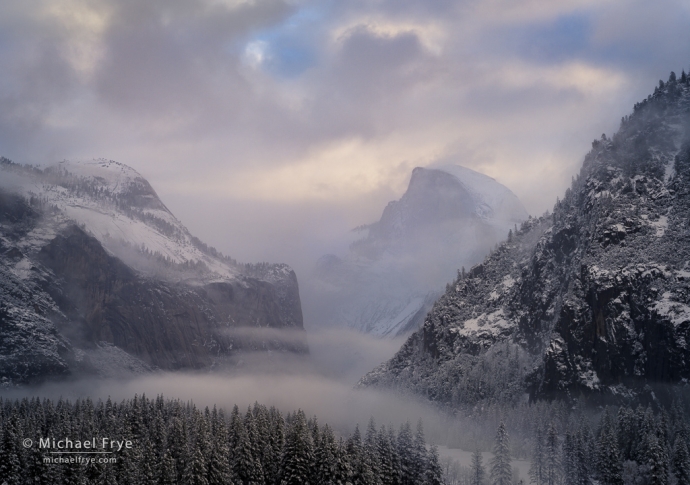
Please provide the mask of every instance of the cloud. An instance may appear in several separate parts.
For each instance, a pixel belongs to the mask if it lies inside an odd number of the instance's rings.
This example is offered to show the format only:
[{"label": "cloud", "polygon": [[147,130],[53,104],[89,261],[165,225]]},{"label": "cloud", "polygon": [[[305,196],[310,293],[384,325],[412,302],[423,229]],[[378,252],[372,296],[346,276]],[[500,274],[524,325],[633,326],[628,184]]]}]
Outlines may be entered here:
[{"label": "cloud", "polygon": [[[271,234],[277,213],[313,234],[339,231],[377,219],[385,203],[402,195],[411,169],[443,158],[486,173],[515,191],[532,214],[542,214],[564,192],[594,137],[615,131],[621,118],[671,70],[681,71],[690,55],[689,9],[680,1],[667,2],[662,9],[640,2],[573,0],[554,2],[539,0],[436,1],[400,0],[330,2],[274,0],[123,1],[37,0],[0,5],[0,129],[1,153],[20,162],[44,163],[67,158],[108,157],[131,165],[148,178],[172,210],[192,227],[197,219],[249,220],[246,211],[259,206],[249,228],[196,226],[194,232],[228,254],[273,260],[287,246],[295,248],[287,262],[308,258],[299,252],[303,237],[295,232],[290,241],[274,239],[257,244],[237,234]],[[331,208],[342,225],[337,230],[325,214],[308,222],[302,214],[308,204]],[[533,186],[546,175],[551,183],[536,192]]]}]

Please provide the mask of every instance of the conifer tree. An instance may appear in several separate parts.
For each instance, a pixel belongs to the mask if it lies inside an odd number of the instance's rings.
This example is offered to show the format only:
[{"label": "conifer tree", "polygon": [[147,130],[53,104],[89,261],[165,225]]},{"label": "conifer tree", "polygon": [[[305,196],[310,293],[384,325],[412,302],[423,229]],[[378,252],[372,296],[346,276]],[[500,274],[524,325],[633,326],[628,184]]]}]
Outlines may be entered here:
[{"label": "conifer tree", "polygon": [[422,420],[420,418],[417,425],[414,442],[413,443],[413,454],[415,475],[414,478],[416,482],[421,482],[426,475],[426,468],[428,458]]},{"label": "conifer tree", "polygon": [[393,485],[395,477],[392,452],[392,448],[386,428],[382,426],[377,433],[376,442],[377,454],[379,458],[379,468],[381,480],[383,485]]},{"label": "conifer tree", "polygon": [[444,485],[443,475],[443,471],[439,462],[438,448],[433,444],[427,453],[426,464],[425,466],[424,485]]},{"label": "conifer tree", "polygon": [[394,485],[398,485],[402,484],[402,466],[400,456],[397,445],[397,438],[393,427],[392,425],[388,427],[388,436],[390,445],[391,453],[391,469],[392,467],[391,483]]},{"label": "conifer tree", "polygon": [[207,474],[206,463],[201,451],[197,446],[195,446],[191,456],[187,462],[183,477],[183,482],[187,485],[209,485],[206,474]]},{"label": "conifer tree", "polygon": [[250,437],[242,421],[238,420],[235,430],[237,434],[236,439],[236,445],[233,454],[233,462],[232,467],[234,476],[236,481],[236,485],[259,485],[263,483],[263,471],[259,462],[255,460]]},{"label": "conifer tree", "polygon": [[597,463],[599,479],[602,485],[622,485],[622,464],[618,447],[618,442],[616,429],[607,410],[602,419],[599,435],[597,450]]},{"label": "conifer tree", "polygon": [[3,456],[0,460],[0,477],[10,485],[20,484],[22,480],[22,452],[19,443],[23,439],[19,416],[15,407],[9,418],[5,422],[2,431],[2,441],[0,449],[0,456]]},{"label": "conifer tree", "polygon": [[563,441],[561,461],[563,477],[564,479],[564,485],[574,485],[577,483],[577,479],[575,449],[575,437],[567,430]]},{"label": "conifer tree", "polygon": [[542,428],[538,426],[535,433],[534,444],[530,468],[528,474],[529,474],[530,482],[536,485],[543,485],[545,481],[545,477],[546,459],[544,437]]},{"label": "conifer tree", "polygon": [[334,434],[329,426],[326,424],[319,436],[319,442],[315,444],[314,449],[315,471],[316,483],[327,485],[334,485],[336,474],[336,454],[338,452]]},{"label": "conifer tree", "polygon": [[401,426],[397,438],[397,450],[400,462],[400,476],[402,485],[414,485],[416,472],[415,467],[416,463],[415,456],[414,445],[409,422],[407,422]]},{"label": "conifer tree", "polygon": [[546,445],[546,452],[545,485],[558,485],[560,474],[559,445],[557,433],[555,426],[552,422],[547,430]]},{"label": "conifer tree", "polygon": [[293,416],[287,431],[281,469],[281,485],[316,485],[311,478],[311,472],[314,461],[312,448],[311,435],[307,426],[306,418],[303,411],[299,410]]},{"label": "conifer tree", "polygon": [[668,460],[662,445],[656,435],[653,434],[648,436],[648,449],[649,453],[648,458],[648,463],[650,471],[649,476],[649,485],[668,485]]},{"label": "conifer tree", "polygon": [[378,450],[377,443],[377,431],[374,419],[371,416],[367,429],[363,445],[363,457],[365,461],[373,480],[372,485],[381,485],[381,461]]},{"label": "conifer tree", "polygon": [[219,413],[214,406],[211,423],[212,437],[212,445],[210,448],[207,460],[208,469],[207,473],[209,485],[230,485],[232,484],[229,454],[227,425],[222,410]]},{"label": "conifer tree", "polygon": [[686,483],[690,484],[690,455],[685,440],[680,437],[676,439],[673,455],[672,467],[677,483],[681,484]]},{"label": "conifer tree", "polygon": [[483,485],[486,474],[486,470],[483,464],[483,458],[481,453],[478,448],[476,448],[472,455],[470,469],[470,485]]},{"label": "conifer tree", "polygon": [[176,464],[174,459],[169,452],[166,451],[163,456],[160,469],[160,477],[158,481],[159,485],[174,485],[178,483],[177,478],[177,469]]},{"label": "conifer tree", "polygon": [[490,475],[492,485],[510,485],[512,481],[512,470],[511,465],[509,436],[506,429],[505,425],[502,421],[497,430],[493,450],[494,457],[492,459],[490,464],[491,468]]}]

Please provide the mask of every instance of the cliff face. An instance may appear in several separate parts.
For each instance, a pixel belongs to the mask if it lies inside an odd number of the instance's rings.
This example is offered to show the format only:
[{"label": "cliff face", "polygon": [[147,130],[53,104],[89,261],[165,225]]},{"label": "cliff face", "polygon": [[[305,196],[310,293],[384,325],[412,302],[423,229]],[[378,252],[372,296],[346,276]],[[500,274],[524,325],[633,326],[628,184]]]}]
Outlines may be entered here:
[{"label": "cliff face", "polygon": [[[23,193],[14,186],[0,191],[0,324],[0,378],[7,385],[33,382],[48,378],[86,372],[105,376],[144,372],[154,369],[194,369],[231,365],[238,352],[273,350],[307,352],[297,280],[289,266],[277,264],[243,265],[226,258],[192,237],[169,212],[142,178],[120,192],[120,202],[103,207],[102,195],[89,178],[80,178],[77,185],[66,187],[74,199],[65,196],[64,171],[56,182],[50,170],[26,173],[28,169],[4,160],[4,173],[21,179],[39,176],[44,184],[39,193]],[[135,226],[134,237],[143,235],[169,254],[152,251],[149,247],[103,236],[102,227],[108,225]],[[96,206],[78,221],[65,215],[89,204]],[[45,194],[63,188],[58,203]],[[98,197],[84,196],[91,191]]]},{"label": "cliff face", "polygon": [[690,88],[687,82],[673,79],[638,106],[632,115],[624,118],[618,134],[594,142],[577,179],[550,215],[531,220],[482,263],[455,281],[427,315],[423,328],[412,336],[394,358],[363,378],[360,385],[402,387],[428,396],[432,400],[454,407],[488,401],[517,400],[527,391],[534,398],[634,399],[644,394],[652,395],[657,384],[684,383],[690,376],[690,232],[688,228],[690,213]]},{"label": "cliff face", "polygon": [[351,245],[347,254],[342,259],[332,255],[320,258],[315,276],[316,288],[312,289],[322,307],[320,320],[325,324],[346,326],[375,335],[393,337],[418,329],[434,300],[441,294],[446,283],[455,276],[457,267],[474,265],[517,224],[528,217],[516,196],[508,189],[489,177],[460,166],[451,165],[437,168],[415,168],[412,172],[408,188],[401,198],[388,204],[377,222],[365,227],[365,235]]}]

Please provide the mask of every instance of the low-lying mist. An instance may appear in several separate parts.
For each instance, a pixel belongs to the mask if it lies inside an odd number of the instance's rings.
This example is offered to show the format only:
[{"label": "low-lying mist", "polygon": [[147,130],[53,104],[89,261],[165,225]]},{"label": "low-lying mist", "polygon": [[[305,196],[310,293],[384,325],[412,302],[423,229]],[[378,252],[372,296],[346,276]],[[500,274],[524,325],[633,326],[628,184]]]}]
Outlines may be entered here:
[{"label": "low-lying mist", "polygon": [[409,420],[413,425],[422,418],[427,436],[432,441],[444,441],[442,434],[447,418],[431,405],[412,397],[379,390],[355,390],[354,386],[361,375],[393,354],[400,342],[379,339],[345,330],[328,330],[308,334],[311,355],[302,355],[286,352],[256,352],[238,354],[235,366],[218,371],[192,372],[158,372],[121,379],[82,378],[69,381],[46,383],[38,386],[2,391],[4,398],[17,398],[37,396],[55,399],[61,398],[72,400],[89,397],[94,400],[110,398],[117,401],[144,394],[151,398],[157,395],[193,402],[200,407],[222,407],[229,410],[236,404],[243,410],[255,402],[276,407],[285,412],[301,409],[309,416],[316,415],[320,423],[327,423],[342,434],[351,433],[357,423],[363,430],[372,416],[378,424],[391,424],[396,427]]}]

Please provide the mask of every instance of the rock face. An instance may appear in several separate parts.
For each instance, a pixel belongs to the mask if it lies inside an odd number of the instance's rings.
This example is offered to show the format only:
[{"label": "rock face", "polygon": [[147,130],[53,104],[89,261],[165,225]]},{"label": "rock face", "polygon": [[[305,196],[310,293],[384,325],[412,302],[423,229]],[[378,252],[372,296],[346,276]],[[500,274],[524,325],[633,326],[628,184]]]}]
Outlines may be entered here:
[{"label": "rock face", "polygon": [[322,303],[321,320],[325,325],[340,325],[381,336],[395,336],[417,329],[434,300],[442,293],[444,285],[454,277],[458,268],[476,263],[517,224],[526,219],[527,214],[517,197],[505,187],[483,174],[455,165],[448,165],[435,168],[414,168],[407,191],[400,200],[389,202],[378,222],[357,229],[363,236],[351,245],[349,252],[343,259],[333,255],[324,256],[318,263],[316,273],[318,300]]},{"label": "rock face", "polygon": [[51,377],[87,372],[110,376],[154,369],[189,369],[214,367],[231,362],[238,352],[271,350],[307,352],[296,274],[286,265],[240,265],[192,237],[164,206],[148,183],[129,167],[105,160],[43,169],[19,166],[5,159],[0,164],[0,377],[6,385],[29,383]]},{"label": "rock face", "polygon": [[633,115],[623,118],[620,130],[612,137],[595,141],[577,178],[550,215],[528,221],[481,264],[456,280],[427,315],[422,329],[412,335],[394,358],[365,376],[359,385],[405,388],[449,407],[518,400],[527,392],[534,398],[585,398],[597,400],[632,399],[667,387],[659,385],[681,383],[690,378],[690,136],[690,88],[686,79],[676,80],[674,76],[645,101],[636,105]]}]

